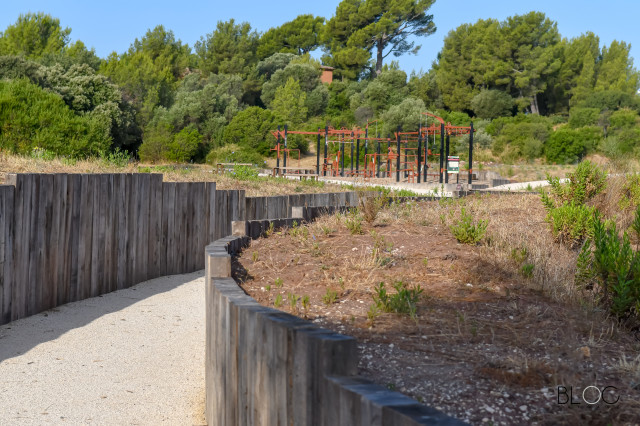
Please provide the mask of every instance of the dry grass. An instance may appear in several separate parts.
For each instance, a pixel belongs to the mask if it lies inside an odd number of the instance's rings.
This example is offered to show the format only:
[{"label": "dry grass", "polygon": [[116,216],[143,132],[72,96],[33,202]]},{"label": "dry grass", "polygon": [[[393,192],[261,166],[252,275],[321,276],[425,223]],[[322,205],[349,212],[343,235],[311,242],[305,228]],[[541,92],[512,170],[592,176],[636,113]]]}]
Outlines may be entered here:
[{"label": "dry grass", "polygon": [[58,158],[47,160],[40,158],[14,155],[0,152],[0,183],[4,183],[8,173],[132,173],[147,172],[163,174],[164,181],[171,182],[210,182],[215,181],[218,189],[232,189],[245,190],[247,196],[281,195],[297,193],[340,192],[347,190],[339,185],[305,182],[283,179],[262,178],[254,181],[241,181],[226,175],[218,175],[210,165],[190,164],[176,165],[172,164],[156,165],[146,165],[135,162],[131,162],[124,167],[101,159],[93,159],[72,161]]}]

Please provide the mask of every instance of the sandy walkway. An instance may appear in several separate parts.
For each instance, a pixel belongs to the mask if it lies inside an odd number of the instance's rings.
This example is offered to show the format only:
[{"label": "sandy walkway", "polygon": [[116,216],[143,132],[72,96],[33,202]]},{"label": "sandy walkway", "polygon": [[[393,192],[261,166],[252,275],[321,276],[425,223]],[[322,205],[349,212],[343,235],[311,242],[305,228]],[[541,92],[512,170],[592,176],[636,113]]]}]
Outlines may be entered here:
[{"label": "sandy walkway", "polygon": [[0,425],[33,424],[106,424],[110,425],[153,424],[183,425],[204,424],[204,275],[201,271],[189,274],[160,278],[142,283],[132,288],[70,304],[21,320],[0,327]]}]

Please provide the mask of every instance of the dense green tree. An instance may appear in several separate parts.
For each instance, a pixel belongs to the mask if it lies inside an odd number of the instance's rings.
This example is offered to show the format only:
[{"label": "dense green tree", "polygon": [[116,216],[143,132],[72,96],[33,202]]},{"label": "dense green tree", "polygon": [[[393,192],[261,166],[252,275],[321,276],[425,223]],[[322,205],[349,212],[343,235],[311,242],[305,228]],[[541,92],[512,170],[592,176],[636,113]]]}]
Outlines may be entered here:
[{"label": "dense green tree", "polygon": [[471,106],[474,112],[479,118],[486,119],[493,119],[498,117],[511,115],[511,110],[513,109],[514,103],[513,99],[509,94],[499,90],[483,90],[471,99]]},{"label": "dense green tree", "polygon": [[494,89],[503,90],[516,99],[521,110],[527,109],[536,115],[541,109],[538,100],[539,95],[547,89],[547,80],[558,72],[561,63],[559,46],[560,38],[556,24],[538,12],[531,12],[525,15],[509,17],[506,21],[499,23],[494,20],[480,20],[474,25],[464,24],[448,35],[437,66],[437,79],[445,104],[450,108],[460,110],[470,110],[473,97],[477,95],[481,89]]},{"label": "dense green tree", "polygon": [[608,47],[606,45],[602,50],[602,59],[597,74],[594,91],[619,91],[624,93],[635,94],[638,90],[640,86],[640,81],[638,72],[633,67],[633,61],[629,54],[631,46],[627,43],[614,40]]},{"label": "dense green tree", "polygon": [[35,149],[43,149],[55,154],[80,158],[100,154],[106,151],[111,143],[109,128],[100,118],[92,115],[80,116],[71,111],[59,95],[44,90],[25,79],[10,81],[0,80],[0,147],[14,153],[29,154]]},{"label": "dense green tree", "polygon": [[251,67],[257,63],[256,51],[258,46],[259,36],[257,32],[251,30],[251,25],[246,22],[236,24],[234,19],[225,22],[219,21],[214,31],[201,39],[195,45],[195,51],[199,59],[199,67],[205,74],[212,73],[239,74],[245,76],[250,72]]},{"label": "dense green tree", "polygon": [[426,36],[434,33],[436,29],[433,20],[433,16],[426,13],[435,0],[343,0],[337,7],[335,16],[328,21],[324,28],[323,39],[329,53],[323,57],[323,61],[338,68],[338,73],[348,78],[355,78],[367,64],[373,51],[375,58],[375,70],[378,75],[382,72],[384,58],[391,54],[397,57],[407,53],[416,54],[420,46],[408,41],[408,36]]},{"label": "dense green tree", "polygon": [[384,123],[383,134],[391,134],[396,131],[398,126],[401,126],[403,131],[417,131],[423,120],[422,114],[426,109],[424,102],[420,99],[412,97],[407,97],[400,103],[391,107],[381,116]]},{"label": "dense green tree", "polygon": [[408,95],[409,91],[406,81],[407,77],[405,71],[395,70],[387,70],[382,72],[378,78],[369,83],[359,92],[352,95],[350,99],[350,106],[352,110],[362,107],[369,107],[377,114],[379,114],[393,105],[399,104]]},{"label": "dense green tree", "polygon": [[412,72],[409,78],[407,85],[410,94],[418,98],[422,99],[426,106],[432,109],[443,108],[442,97],[436,81],[436,73],[432,68],[428,73],[420,72],[418,73]]},{"label": "dense green tree", "polygon": [[82,41],[78,40],[75,43],[67,45],[60,53],[45,53],[39,60],[39,62],[47,66],[60,65],[65,69],[69,69],[72,65],[81,65],[85,64],[91,67],[93,70],[98,71],[102,62],[102,61],[97,55],[94,48],[88,49]]},{"label": "dense green tree", "polygon": [[279,123],[287,124],[290,126],[300,125],[306,118],[307,114],[307,109],[305,105],[306,99],[306,94],[301,88],[297,80],[290,76],[284,86],[278,87],[275,92],[275,95],[270,107],[273,111],[275,116]]},{"label": "dense green tree", "polygon": [[132,101],[138,112],[138,121],[141,126],[146,125],[152,118],[154,109],[158,106],[169,107],[172,103],[180,78],[189,71],[192,60],[189,46],[176,39],[172,31],[165,30],[163,26],[157,26],[153,30],[149,30],[141,40],[136,39],[127,52],[120,55],[114,52],[110,54],[99,70],[123,89],[127,97]]},{"label": "dense green tree", "polygon": [[273,136],[269,133],[276,128],[275,118],[272,112],[258,107],[249,107],[236,115],[225,129],[224,134],[225,144],[235,144],[240,146],[249,148],[258,152],[262,155],[270,155],[269,149],[273,144]]},{"label": "dense green tree", "polygon": [[321,84],[320,79],[320,69],[310,63],[302,63],[294,61],[288,64],[285,68],[277,70],[263,86],[261,98],[265,105],[270,106],[275,96],[277,89],[285,85],[288,80],[292,77],[296,81],[303,92],[307,94],[314,90],[317,86]]},{"label": "dense green tree", "polygon": [[273,74],[277,71],[286,67],[293,60],[298,56],[292,53],[274,53],[274,54],[266,58],[258,63],[256,67],[258,74],[265,77],[266,80],[270,79]]},{"label": "dense green tree", "polygon": [[0,33],[0,55],[18,55],[33,59],[39,58],[46,54],[57,54],[62,52],[65,47],[69,42],[69,36],[71,29],[61,27],[59,19],[51,17],[53,16],[39,12],[33,13],[21,14],[15,24],[11,25],[2,33]]},{"label": "dense green tree", "polygon": [[301,55],[308,53],[318,47],[320,43],[318,36],[322,29],[324,22],[324,18],[308,14],[299,16],[292,21],[285,23],[278,27],[270,29],[261,36],[257,50],[257,57],[264,59],[276,53],[291,53]]}]

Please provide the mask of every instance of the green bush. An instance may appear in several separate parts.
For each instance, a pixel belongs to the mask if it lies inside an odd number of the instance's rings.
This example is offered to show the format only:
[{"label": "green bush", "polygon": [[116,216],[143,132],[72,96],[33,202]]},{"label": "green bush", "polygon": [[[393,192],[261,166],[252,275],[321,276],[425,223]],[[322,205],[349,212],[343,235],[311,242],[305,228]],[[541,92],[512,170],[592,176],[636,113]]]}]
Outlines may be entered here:
[{"label": "green bush", "polygon": [[450,226],[451,231],[458,242],[466,244],[477,244],[481,241],[485,234],[486,230],[488,224],[486,220],[481,220],[477,223],[474,222],[472,215],[466,212],[465,208],[461,208],[461,215],[460,219]]},{"label": "green bush", "polygon": [[514,104],[513,98],[506,92],[499,90],[483,90],[471,99],[471,106],[475,114],[479,117],[485,119],[493,119],[498,117],[511,115]]},{"label": "green bush", "polygon": [[227,144],[234,144],[246,148],[254,150],[265,156],[270,154],[270,150],[275,144],[275,138],[269,133],[276,129],[275,121],[272,111],[258,107],[250,107],[236,114],[224,131],[224,139]]},{"label": "green bush", "polygon": [[638,114],[636,111],[624,108],[626,109],[621,109],[612,113],[609,119],[610,126],[613,128],[626,128],[633,127],[636,123],[638,119]]},{"label": "green bush", "polygon": [[262,156],[256,152],[246,148],[244,148],[234,144],[230,144],[210,151],[205,161],[209,164],[214,165],[218,163],[249,163],[260,166],[264,166],[265,162]]},{"label": "green bush", "polygon": [[388,294],[385,288],[385,285],[382,281],[375,289],[375,293],[373,297],[376,307],[384,312],[393,313],[403,313],[415,316],[417,305],[423,290],[417,283],[414,287],[409,288],[407,284],[401,281],[396,281],[393,286],[397,293],[392,294]]},{"label": "green bush", "polygon": [[0,81],[0,147],[14,153],[29,154],[37,147],[59,156],[78,157],[98,156],[109,149],[111,142],[109,125],[99,117],[90,115],[75,115],[59,96],[44,90],[26,80]]},{"label": "green bush", "polygon": [[258,180],[258,170],[252,167],[248,166],[235,166],[231,175],[234,179],[245,181]]},{"label": "green bush", "polygon": [[[598,293],[600,301],[606,305],[615,316],[624,319],[633,316],[640,316],[640,252],[633,251],[627,232],[620,239],[614,222],[607,226],[598,215],[595,219],[593,236],[585,242],[578,257],[576,277],[576,283],[584,288],[589,288]],[[636,234],[640,234],[640,208],[638,208],[635,215],[634,230]]]},{"label": "green bush", "polygon": [[571,247],[575,247],[584,241],[593,231],[593,221],[595,210],[593,207],[588,207],[582,204],[567,203],[553,209],[549,210],[546,220],[550,223],[553,236],[559,242]]},{"label": "green bush", "polygon": [[547,211],[546,221],[550,224],[552,233],[557,241],[572,247],[578,245],[593,233],[594,216],[596,212],[595,208],[586,206],[585,203],[604,190],[606,186],[607,176],[606,172],[596,165],[588,161],[584,161],[578,165],[574,172],[567,174],[569,182],[561,184],[559,179],[548,177],[551,188],[551,196],[541,189],[541,200]]},{"label": "green bush", "polygon": [[577,161],[584,157],[587,153],[594,151],[601,138],[601,132],[599,128],[595,127],[584,127],[577,129],[573,129],[565,127],[559,129],[552,133],[547,142],[544,150],[547,161],[554,163],[572,163]]},{"label": "green bush", "polygon": [[570,110],[569,126],[573,128],[578,128],[586,126],[592,126],[597,125],[600,113],[600,109],[596,108],[585,108],[575,107]]}]

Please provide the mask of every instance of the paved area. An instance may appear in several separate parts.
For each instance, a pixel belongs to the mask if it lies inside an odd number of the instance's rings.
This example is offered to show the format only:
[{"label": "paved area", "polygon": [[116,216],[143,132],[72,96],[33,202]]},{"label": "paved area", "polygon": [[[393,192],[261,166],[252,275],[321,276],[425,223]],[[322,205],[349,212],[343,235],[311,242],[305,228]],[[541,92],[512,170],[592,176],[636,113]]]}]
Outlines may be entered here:
[{"label": "paved area", "polygon": [[205,323],[204,272],[159,278],[139,284],[132,288],[65,305],[37,315],[0,326],[0,425],[81,424],[112,425],[183,425],[204,424],[204,327]]}]

